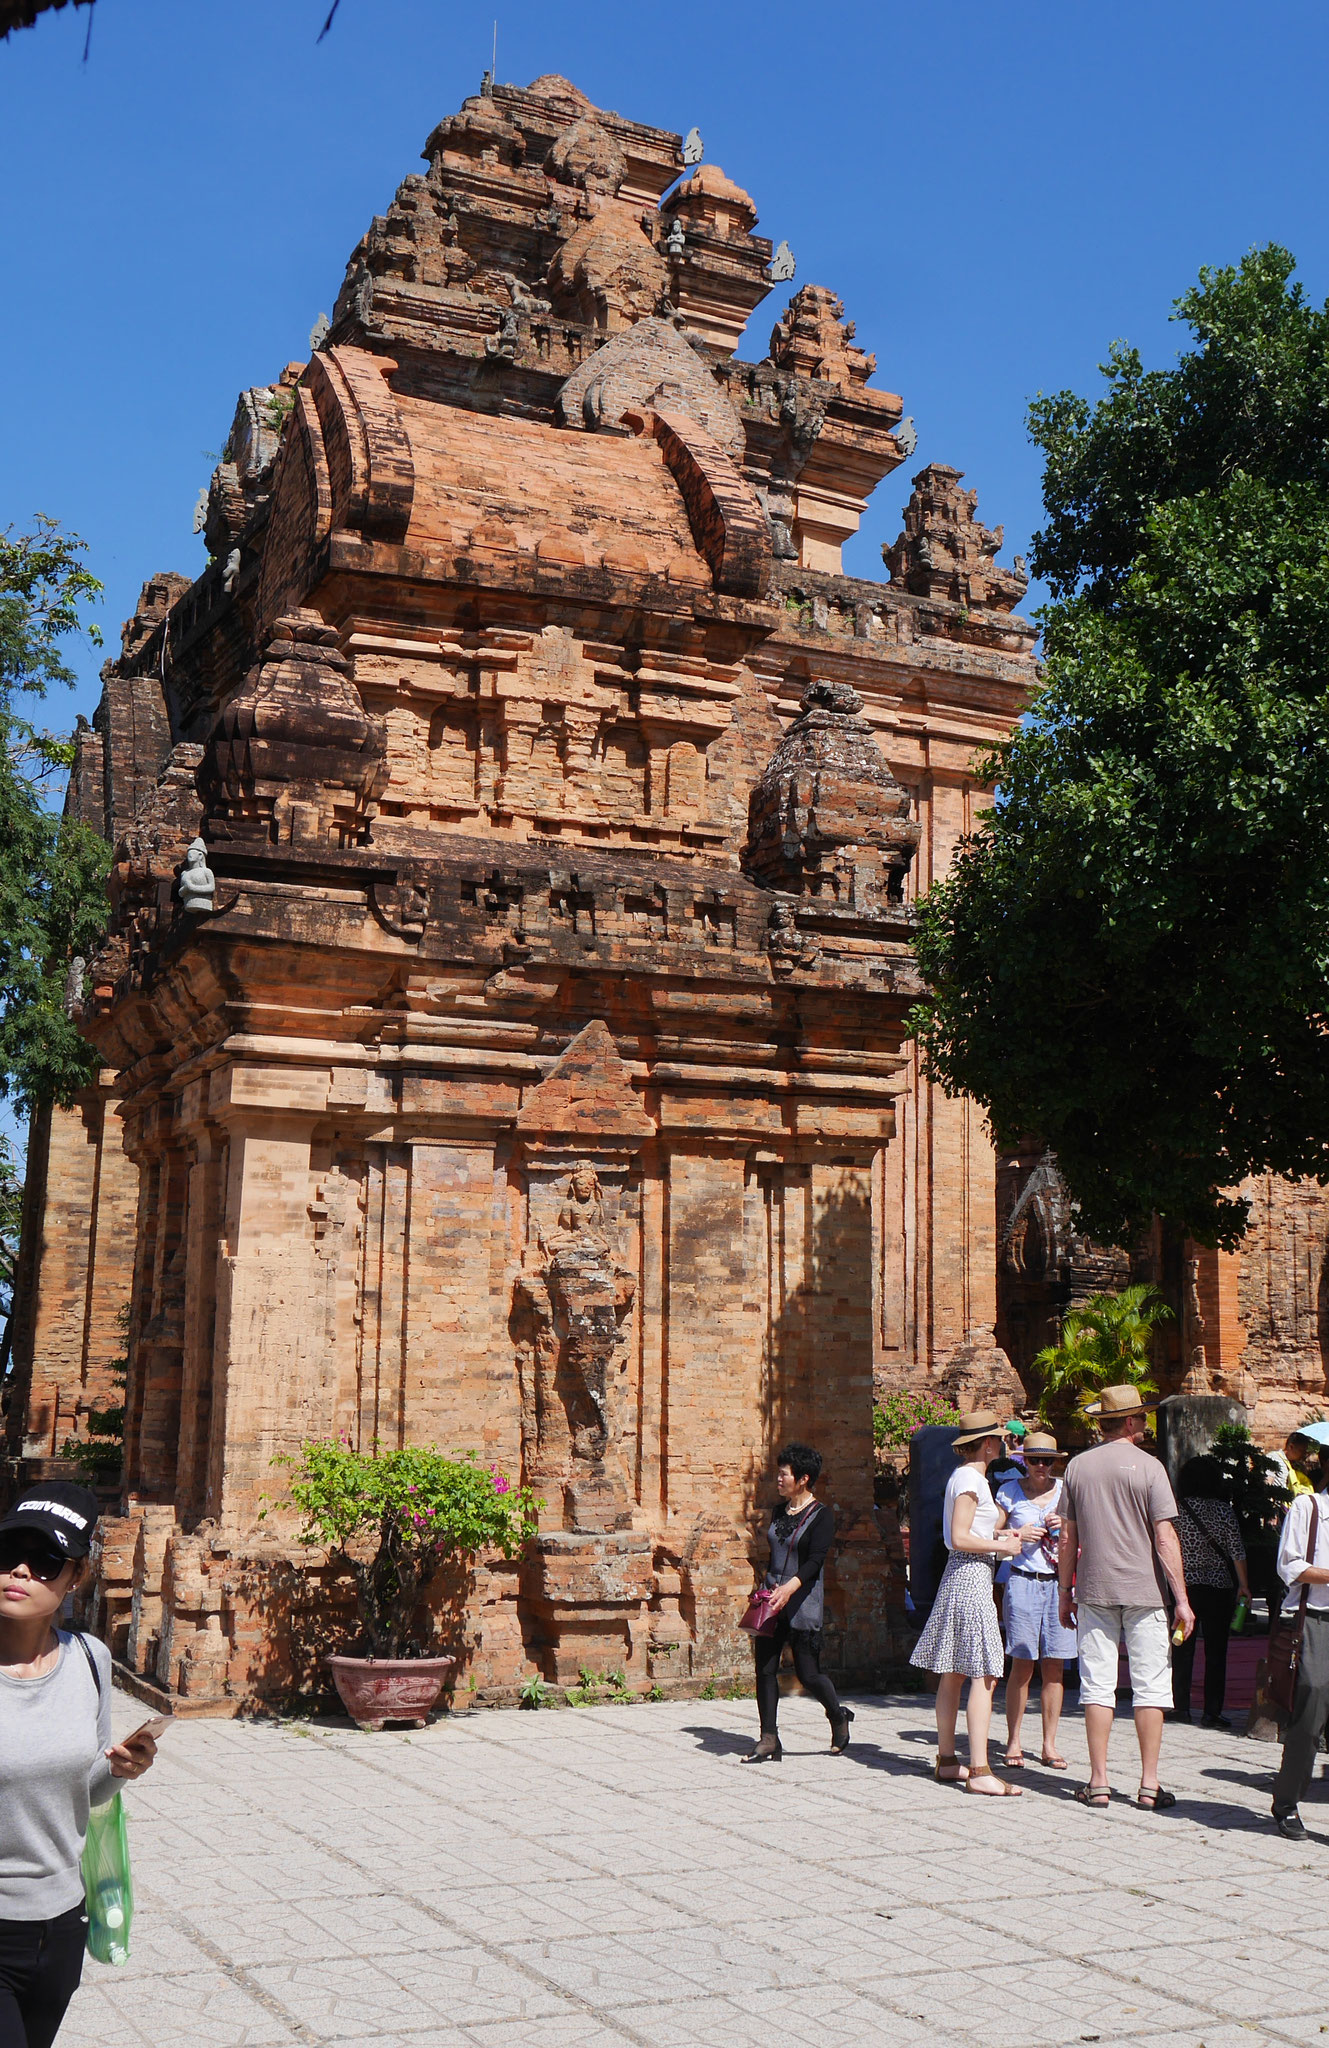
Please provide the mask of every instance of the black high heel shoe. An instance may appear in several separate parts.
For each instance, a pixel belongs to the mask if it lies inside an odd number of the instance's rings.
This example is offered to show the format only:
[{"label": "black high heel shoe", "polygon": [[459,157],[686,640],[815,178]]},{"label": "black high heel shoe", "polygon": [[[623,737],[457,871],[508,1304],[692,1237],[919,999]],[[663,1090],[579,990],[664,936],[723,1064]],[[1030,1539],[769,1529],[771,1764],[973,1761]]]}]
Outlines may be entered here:
[{"label": "black high heel shoe", "polygon": [[762,1763],[783,1761],[783,1751],[777,1735],[762,1735],[754,1751],[740,1759],[744,1763]]},{"label": "black high heel shoe", "polygon": [[831,1727],[832,1731],[831,1754],[843,1754],[847,1750],[850,1740],[850,1724],[855,1717],[853,1709],[844,1708],[839,1716],[832,1719]]}]

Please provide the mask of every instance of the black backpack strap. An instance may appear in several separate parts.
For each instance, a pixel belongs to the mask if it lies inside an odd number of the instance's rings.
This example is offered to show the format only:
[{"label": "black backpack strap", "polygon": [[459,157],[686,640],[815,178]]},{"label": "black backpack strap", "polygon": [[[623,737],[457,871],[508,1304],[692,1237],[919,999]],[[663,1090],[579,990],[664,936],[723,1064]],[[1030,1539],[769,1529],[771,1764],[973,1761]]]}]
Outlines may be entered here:
[{"label": "black backpack strap", "polygon": [[99,1707],[102,1699],[102,1680],[94,1658],[85,1635],[81,1633],[75,1633],[74,1638],[78,1643],[86,1659],[96,1689]]}]

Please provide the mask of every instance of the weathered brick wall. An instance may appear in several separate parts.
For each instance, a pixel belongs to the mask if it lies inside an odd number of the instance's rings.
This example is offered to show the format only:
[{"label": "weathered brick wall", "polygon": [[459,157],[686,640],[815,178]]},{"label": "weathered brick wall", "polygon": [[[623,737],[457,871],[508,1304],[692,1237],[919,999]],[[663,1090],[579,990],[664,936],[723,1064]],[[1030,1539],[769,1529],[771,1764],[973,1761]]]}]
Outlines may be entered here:
[{"label": "weathered brick wall", "polygon": [[24,1260],[19,1270],[10,1420],[12,1449],[22,1457],[55,1457],[68,1437],[85,1435],[89,1409],[117,1406],[122,1394],[113,1374],[126,1342],[122,1318],[130,1299],[138,1177],[125,1151],[116,1097],[107,1079],[84,1091],[70,1110],[47,1106],[33,1121],[28,1173],[31,1189],[24,1220]]}]

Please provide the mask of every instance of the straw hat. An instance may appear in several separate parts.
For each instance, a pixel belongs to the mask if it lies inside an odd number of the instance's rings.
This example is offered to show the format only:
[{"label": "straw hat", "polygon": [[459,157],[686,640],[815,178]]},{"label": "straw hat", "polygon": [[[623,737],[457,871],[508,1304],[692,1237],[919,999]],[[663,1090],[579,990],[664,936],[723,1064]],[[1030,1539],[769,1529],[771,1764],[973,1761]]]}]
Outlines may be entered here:
[{"label": "straw hat", "polygon": [[976,1410],[960,1414],[958,1431],[952,1440],[953,1448],[980,1441],[987,1437],[1000,1437],[1003,1429],[1003,1419],[993,1410]]},{"label": "straw hat", "polygon": [[1060,1455],[1059,1447],[1054,1436],[1044,1431],[1036,1431],[1027,1435],[1021,1448],[1026,1456],[1033,1453]]},{"label": "straw hat", "polygon": [[1085,1405],[1084,1411],[1085,1415],[1113,1419],[1149,1412],[1149,1408],[1136,1385],[1118,1385],[1104,1388],[1096,1401]]}]

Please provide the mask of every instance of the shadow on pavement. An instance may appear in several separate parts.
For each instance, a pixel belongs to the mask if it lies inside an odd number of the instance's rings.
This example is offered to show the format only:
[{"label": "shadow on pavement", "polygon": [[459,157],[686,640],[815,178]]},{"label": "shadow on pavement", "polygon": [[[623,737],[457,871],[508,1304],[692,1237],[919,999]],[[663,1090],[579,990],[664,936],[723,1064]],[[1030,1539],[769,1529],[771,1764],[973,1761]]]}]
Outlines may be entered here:
[{"label": "shadow on pavement", "polygon": [[746,1735],[738,1735],[729,1730],[700,1726],[685,1726],[680,1732],[697,1737],[697,1747],[709,1754],[718,1755],[739,1755],[748,1753],[755,1745],[757,1738],[756,1730]]}]

